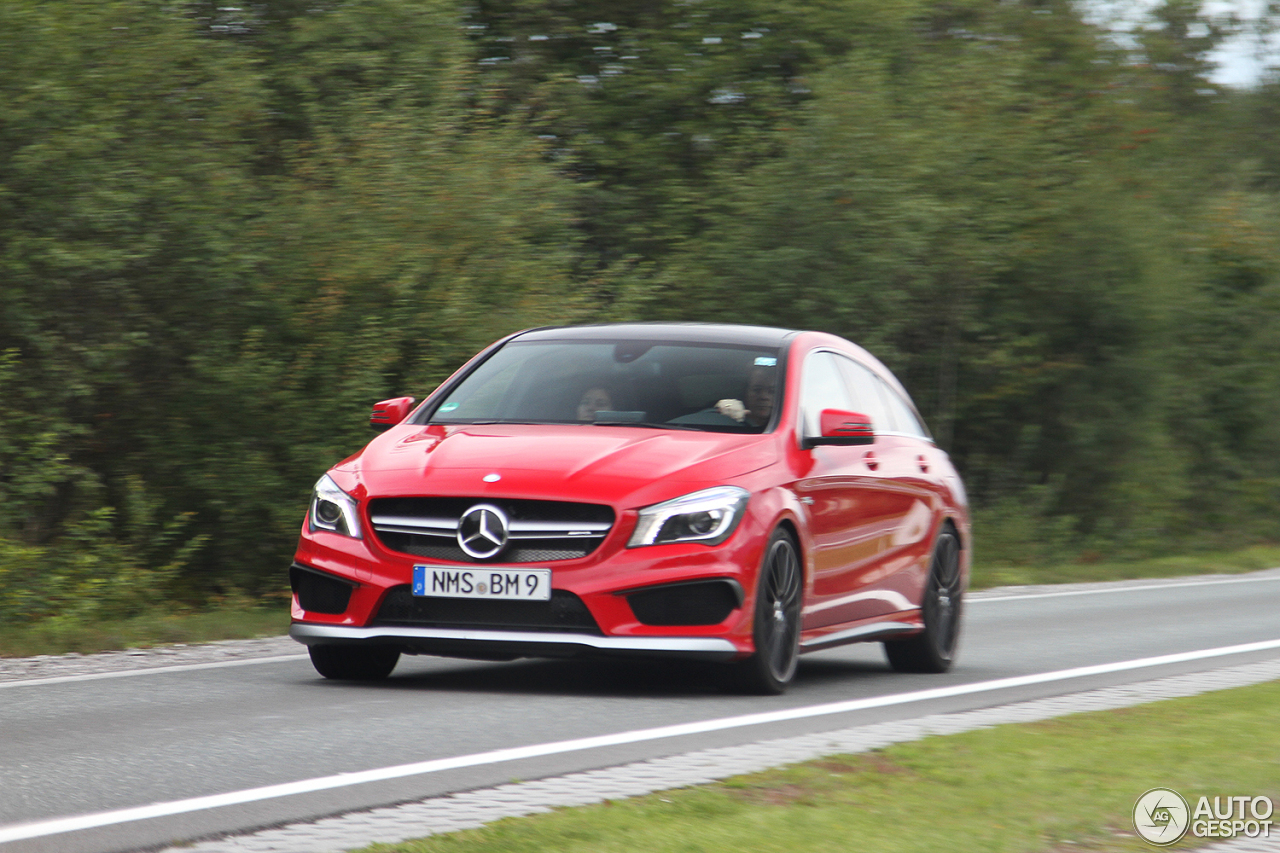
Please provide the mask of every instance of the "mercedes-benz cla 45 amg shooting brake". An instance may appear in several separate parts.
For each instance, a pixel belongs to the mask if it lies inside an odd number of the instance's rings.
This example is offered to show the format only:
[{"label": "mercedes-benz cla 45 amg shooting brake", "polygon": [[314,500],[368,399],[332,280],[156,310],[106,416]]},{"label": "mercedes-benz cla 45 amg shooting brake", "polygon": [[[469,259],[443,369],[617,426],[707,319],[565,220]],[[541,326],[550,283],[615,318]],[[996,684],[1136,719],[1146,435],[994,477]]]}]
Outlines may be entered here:
[{"label": "mercedes-benz cla 45 amg shooting brake", "polygon": [[384,432],[319,479],[291,569],[293,637],[307,645],[317,672],[338,679],[384,679],[404,653],[497,660],[594,654],[676,656],[725,662],[740,684],[761,692],[781,692],[793,677],[799,654],[857,641],[882,641],[892,667],[905,671],[944,672],[954,658],[970,554],[966,493],[947,455],[934,444],[900,382],[866,350],[830,334],[744,326],[694,324],[627,324],[535,329],[509,336],[477,355],[420,404],[407,397],[377,403],[370,421]]}]

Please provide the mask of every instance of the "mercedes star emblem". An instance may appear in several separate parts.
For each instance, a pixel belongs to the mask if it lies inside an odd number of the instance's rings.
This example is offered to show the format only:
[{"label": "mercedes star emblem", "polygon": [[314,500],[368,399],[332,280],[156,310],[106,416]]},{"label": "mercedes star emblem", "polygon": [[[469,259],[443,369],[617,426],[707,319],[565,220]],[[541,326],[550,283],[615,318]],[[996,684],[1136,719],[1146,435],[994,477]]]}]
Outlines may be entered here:
[{"label": "mercedes star emblem", "polygon": [[493,505],[485,504],[478,504],[467,510],[460,519],[457,531],[457,541],[464,552],[475,559],[486,559],[495,556],[505,548],[508,540],[509,521],[503,511]]}]

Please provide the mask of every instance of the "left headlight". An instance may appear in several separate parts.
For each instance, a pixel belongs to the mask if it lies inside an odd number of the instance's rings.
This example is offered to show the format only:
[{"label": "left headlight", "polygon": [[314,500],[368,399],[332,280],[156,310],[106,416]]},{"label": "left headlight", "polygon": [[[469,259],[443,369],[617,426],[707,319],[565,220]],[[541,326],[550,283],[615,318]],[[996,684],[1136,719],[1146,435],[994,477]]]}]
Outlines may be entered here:
[{"label": "left headlight", "polygon": [[731,486],[723,486],[704,490],[640,509],[636,527],[628,543],[628,548],[677,542],[698,542],[709,545],[720,544],[731,535],[744,513],[749,497],[747,490]]},{"label": "left headlight", "polygon": [[330,477],[326,474],[316,483],[311,500],[308,518],[311,531],[324,530],[359,539],[362,533],[355,500],[336,485]]}]

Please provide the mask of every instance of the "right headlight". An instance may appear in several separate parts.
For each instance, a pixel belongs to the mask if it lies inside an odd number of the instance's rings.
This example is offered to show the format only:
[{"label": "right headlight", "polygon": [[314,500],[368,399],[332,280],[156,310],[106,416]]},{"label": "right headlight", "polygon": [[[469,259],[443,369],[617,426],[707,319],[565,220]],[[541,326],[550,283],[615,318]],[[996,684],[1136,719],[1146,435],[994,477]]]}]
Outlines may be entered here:
[{"label": "right headlight", "polygon": [[628,547],[637,547],[678,542],[698,542],[709,545],[719,544],[730,536],[744,513],[750,494],[740,487],[721,486],[696,492],[639,510],[637,525],[628,543]]},{"label": "right headlight", "polygon": [[325,530],[358,539],[362,537],[356,500],[340,489],[326,473],[315,485],[308,514],[310,531]]}]

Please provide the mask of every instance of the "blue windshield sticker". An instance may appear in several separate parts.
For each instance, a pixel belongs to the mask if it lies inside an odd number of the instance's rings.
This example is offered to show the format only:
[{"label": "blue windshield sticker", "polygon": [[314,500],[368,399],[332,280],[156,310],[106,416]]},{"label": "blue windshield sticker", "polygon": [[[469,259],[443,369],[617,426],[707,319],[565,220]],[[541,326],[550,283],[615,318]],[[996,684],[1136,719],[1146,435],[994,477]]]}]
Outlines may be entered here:
[{"label": "blue windshield sticker", "polygon": [[754,364],[755,366],[770,367],[776,366],[777,362],[777,358],[775,357],[760,356],[755,359]]},{"label": "blue windshield sticker", "polygon": [[440,408],[440,412],[450,412],[458,408],[459,403],[455,402],[448,402],[443,404]]}]

